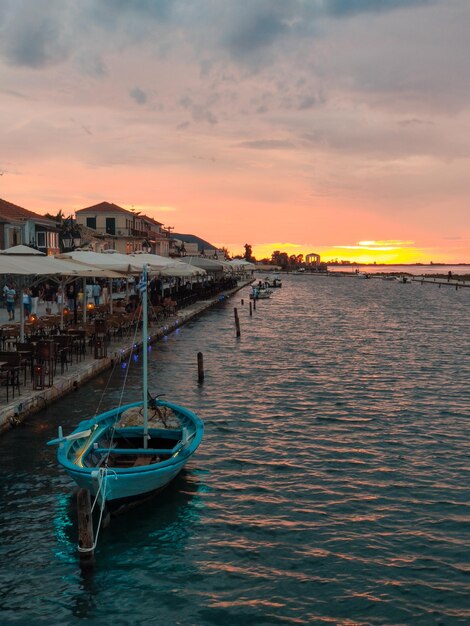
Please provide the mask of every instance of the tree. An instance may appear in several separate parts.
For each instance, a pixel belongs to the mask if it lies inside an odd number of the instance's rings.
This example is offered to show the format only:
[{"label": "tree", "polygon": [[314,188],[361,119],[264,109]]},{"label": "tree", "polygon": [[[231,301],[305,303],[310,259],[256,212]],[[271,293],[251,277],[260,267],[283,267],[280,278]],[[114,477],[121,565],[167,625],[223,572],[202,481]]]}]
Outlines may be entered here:
[{"label": "tree", "polygon": [[278,264],[284,269],[288,268],[289,262],[289,258],[287,253],[285,252],[280,252],[278,258],[277,264]]},{"label": "tree", "polygon": [[252,255],[252,248],[251,244],[245,244],[244,246],[245,252],[244,257],[246,261],[251,262],[255,261],[255,259]]},{"label": "tree", "polygon": [[61,224],[65,219],[64,215],[61,209],[56,215],[54,215],[47,213],[43,216],[49,219],[53,220]]}]

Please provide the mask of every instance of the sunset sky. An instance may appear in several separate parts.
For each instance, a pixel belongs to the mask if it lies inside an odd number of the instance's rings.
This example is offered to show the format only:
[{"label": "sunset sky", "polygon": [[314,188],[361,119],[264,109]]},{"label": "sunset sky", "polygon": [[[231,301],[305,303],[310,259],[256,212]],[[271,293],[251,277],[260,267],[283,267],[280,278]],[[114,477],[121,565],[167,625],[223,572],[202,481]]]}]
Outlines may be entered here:
[{"label": "sunset sky", "polygon": [[76,210],[103,201],[142,211],[179,232],[195,234],[236,254],[249,242],[257,259],[279,250],[293,254],[320,253],[323,259],[400,262],[470,262],[470,0],[122,0],[0,0],[0,197],[38,213]]}]

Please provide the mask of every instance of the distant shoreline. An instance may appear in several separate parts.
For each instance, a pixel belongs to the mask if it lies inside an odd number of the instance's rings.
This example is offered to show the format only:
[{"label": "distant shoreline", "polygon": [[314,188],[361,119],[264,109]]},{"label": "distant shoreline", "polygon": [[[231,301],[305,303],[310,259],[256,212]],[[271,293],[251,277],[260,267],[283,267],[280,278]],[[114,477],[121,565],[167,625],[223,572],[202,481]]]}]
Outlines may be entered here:
[{"label": "distant shoreline", "polygon": [[442,267],[463,267],[470,266],[470,263],[432,263],[428,264],[422,263],[407,263],[409,264],[401,263],[361,263],[353,262],[348,264],[344,263],[326,263],[327,266],[338,267],[407,267],[423,267],[427,268]]}]

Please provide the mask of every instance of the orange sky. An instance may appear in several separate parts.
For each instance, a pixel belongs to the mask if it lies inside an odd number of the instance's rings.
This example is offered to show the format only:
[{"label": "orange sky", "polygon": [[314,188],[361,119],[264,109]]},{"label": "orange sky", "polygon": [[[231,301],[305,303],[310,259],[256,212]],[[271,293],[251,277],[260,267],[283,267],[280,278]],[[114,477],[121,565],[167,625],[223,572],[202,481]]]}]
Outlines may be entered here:
[{"label": "orange sky", "polygon": [[352,3],[285,0],[281,3],[256,0],[245,6],[230,0],[219,5],[206,0],[166,3],[86,3],[38,1],[29,7],[11,0],[5,0],[0,28],[0,197],[39,213],[76,210],[104,200],[143,211],[179,232],[195,234],[236,254],[249,242],[257,259],[277,249],[293,254],[321,253],[323,259],[347,259],[362,262],[470,262],[470,228],[468,159],[470,68],[466,58],[470,3],[465,1],[422,3],[415,0],[390,1],[387,9],[373,11],[369,0]]}]

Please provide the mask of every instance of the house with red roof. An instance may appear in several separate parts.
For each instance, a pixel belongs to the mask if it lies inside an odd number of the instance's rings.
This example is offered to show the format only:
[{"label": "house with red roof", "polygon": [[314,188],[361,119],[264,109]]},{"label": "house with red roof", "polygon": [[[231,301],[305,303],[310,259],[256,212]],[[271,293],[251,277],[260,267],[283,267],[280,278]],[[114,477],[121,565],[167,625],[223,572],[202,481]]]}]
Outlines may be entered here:
[{"label": "house with red roof", "polygon": [[59,224],[54,220],[50,219],[7,201],[0,198],[0,249],[6,249],[21,244],[33,247],[49,255],[54,255],[59,253]]},{"label": "house with red roof", "polygon": [[152,252],[164,256],[169,256],[169,235],[163,228],[161,223],[139,212],[125,209],[115,204],[107,202],[103,202],[76,211],[76,221],[78,225],[94,231],[97,236],[105,236],[109,246],[122,253],[132,253],[142,251]]}]

